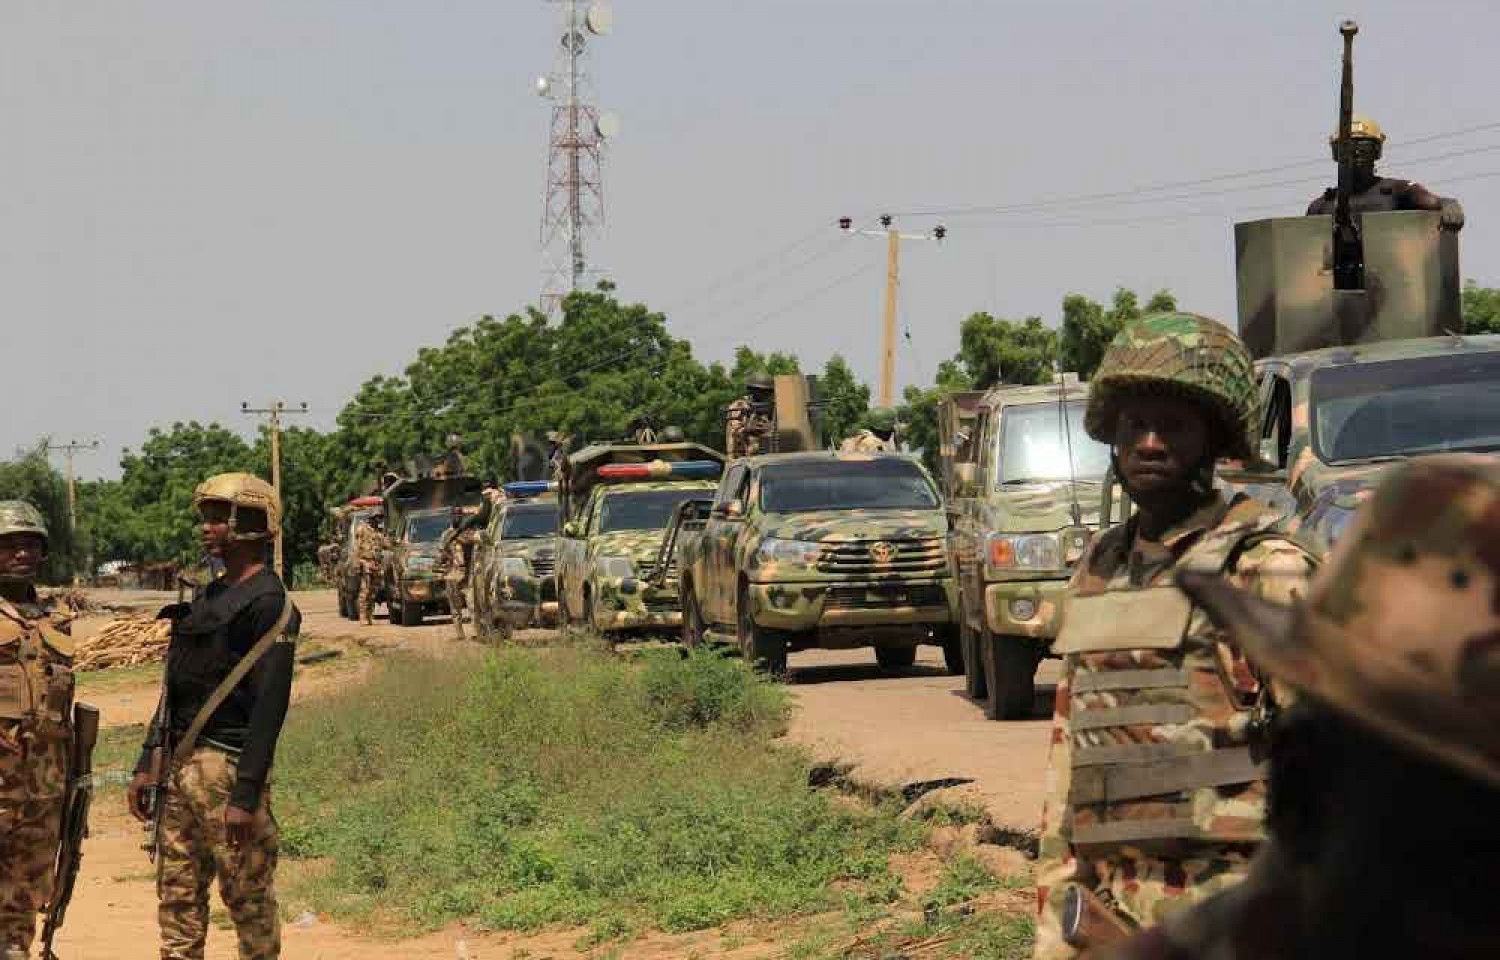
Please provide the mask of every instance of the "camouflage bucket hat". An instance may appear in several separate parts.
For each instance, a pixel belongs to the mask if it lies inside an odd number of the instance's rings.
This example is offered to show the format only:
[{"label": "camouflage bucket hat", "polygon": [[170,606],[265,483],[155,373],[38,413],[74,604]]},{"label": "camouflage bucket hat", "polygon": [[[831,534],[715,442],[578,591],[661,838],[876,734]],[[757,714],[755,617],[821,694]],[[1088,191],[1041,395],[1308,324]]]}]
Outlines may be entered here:
[{"label": "camouflage bucket hat", "polygon": [[1256,598],[1216,577],[1184,572],[1178,576],[1181,587],[1237,639],[1257,666],[1301,691],[1398,742],[1500,789],[1500,464],[1474,455],[1450,454],[1418,458],[1394,469],[1359,511],[1353,525],[1310,585],[1308,598],[1289,608]]},{"label": "camouflage bucket hat", "polygon": [[35,534],[47,539],[49,535],[44,518],[39,510],[29,502],[21,500],[0,501],[0,535],[23,533]]},{"label": "camouflage bucket hat", "polygon": [[1115,419],[1119,402],[1126,396],[1149,394],[1181,397],[1206,407],[1217,425],[1215,456],[1245,461],[1253,460],[1259,433],[1259,402],[1253,363],[1244,345],[1234,333],[1216,320],[1190,313],[1162,313],[1127,322],[1109,346],[1092,380],[1085,420],[1085,432],[1101,443],[1112,444],[1115,436]]}]

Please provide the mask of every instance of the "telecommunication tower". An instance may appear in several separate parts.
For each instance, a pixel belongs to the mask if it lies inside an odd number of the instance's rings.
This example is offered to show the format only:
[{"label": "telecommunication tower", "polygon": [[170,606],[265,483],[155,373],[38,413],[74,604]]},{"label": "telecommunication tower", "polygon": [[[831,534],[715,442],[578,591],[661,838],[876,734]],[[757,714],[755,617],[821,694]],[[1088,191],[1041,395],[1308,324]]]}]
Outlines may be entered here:
[{"label": "telecommunication tower", "polygon": [[618,119],[611,113],[601,113],[593,101],[593,90],[587,68],[588,36],[601,37],[612,31],[613,13],[603,0],[594,0],[586,5],[578,0],[547,0],[560,6],[559,46],[550,73],[536,80],[536,93],[552,101],[548,165],[540,235],[543,260],[543,276],[540,305],[544,313],[552,315],[568,293],[583,286],[586,277],[599,271],[586,258],[586,242],[597,238],[603,222],[602,155],[605,141],[618,133]]}]

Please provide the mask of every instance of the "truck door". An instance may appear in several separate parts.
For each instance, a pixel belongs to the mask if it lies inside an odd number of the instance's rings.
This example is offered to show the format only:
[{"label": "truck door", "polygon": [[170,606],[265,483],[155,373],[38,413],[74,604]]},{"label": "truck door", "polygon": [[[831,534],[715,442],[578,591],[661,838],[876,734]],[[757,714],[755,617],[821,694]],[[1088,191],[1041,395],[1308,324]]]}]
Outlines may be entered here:
[{"label": "truck door", "polygon": [[705,619],[718,625],[733,623],[737,573],[735,559],[735,545],[744,525],[744,515],[749,505],[744,502],[750,475],[748,465],[735,464],[730,467],[722,481],[701,536],[701,548],[698,552],[702,566],[696,582]]},{"label": "truck door", "polygon": [[587,561],[586,553],[587,535],[598,498],[597,493],[575,519],[566,523],[558,544],[556,574],[559,597],[569,614],[574,617],[582,615],[582,590]]}]

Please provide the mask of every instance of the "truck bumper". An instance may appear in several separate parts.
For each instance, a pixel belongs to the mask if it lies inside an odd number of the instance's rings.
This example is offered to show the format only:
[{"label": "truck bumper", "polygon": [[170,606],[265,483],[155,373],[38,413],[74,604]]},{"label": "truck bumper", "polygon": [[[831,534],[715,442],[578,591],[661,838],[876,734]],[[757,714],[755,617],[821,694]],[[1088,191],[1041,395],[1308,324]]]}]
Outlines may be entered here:
[{"label": "truck bumper", "polygon": [[499,594],[500,616],[513,627],[523,627],[534,621],[544,625],[556,625],[558,618],[558,606],[555,576],[548,575],[544,577],[506,577],[501,580]]},{"label": "truck bumper", "polygon": [[957,589],[953,579],[932,580],[853,582],[846,581],[795,583],[749,584],[751,614],[758,626],[793,632],[836,632],[846,628],[880,629],[889,628],[911,628],[905,632],[916,634],[931,627],[956,622],[958,611]]},{"label": "truck bumper", "polygon": [[427,606],[446,604],[445,582],[438,579],[424,579],[422,580],[403,580],[399,582],[398,587],[401,603],[421,604]]},{"label": "truck bumper", "polygon": [[598,578],[593,585],[593,599],[594,628],[603,631],[679,628],[682,622],[681,602],[676,583],[671,581],[663,587],[655,587],[638,578]]},{"label": "truck bumper", "polygon": [[984,615],[990,631],[997,635],[1011,635],[1029,637],[1050,643],[1056,636],[1060,620],[1061,602],[1068,586],[1068,580],[1009,581],[987,584],[984,593]]}]

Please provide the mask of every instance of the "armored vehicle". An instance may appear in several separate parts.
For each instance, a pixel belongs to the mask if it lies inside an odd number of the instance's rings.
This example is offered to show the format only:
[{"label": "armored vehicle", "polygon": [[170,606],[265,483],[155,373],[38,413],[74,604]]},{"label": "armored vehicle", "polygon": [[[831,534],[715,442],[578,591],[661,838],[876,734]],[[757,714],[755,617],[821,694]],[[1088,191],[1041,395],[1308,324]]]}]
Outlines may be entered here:
[{"label": "armored vehicle", "polygon": [[886,668],[911,667],[920,643],[941,644],[950,671],[963,670],[955,629],[957,593],[945,539],[947,525],[936,485],[918,461],[900,454],[805,452],[747,457],[731,462],[706,511],[685,511],[672,540],[681,570],[685,645],[693,646],[706,641],[731,643],[774,675],[786,672],[788,652],[813,648],[874,647],[877,661]]},{"label": "armored vehicle", "polygon": [[561,622],[585,625],[610,638],[626,631],[679,628],[682,616],[674,570],[665,570],[653,577],[663,533],[679,503],[713,490],[723,464],[723,456],[704,445],[687,443],[593,444],[567,457],[558,489],[563,525],[557,553],[556,579]]},{"label": "armored vehicle", "polygon": [[470,576],[475,621],[481,633],[491,632],[507,638],[514,630],[533,625],[548,626],[556,624],[558,607],[555,572],[559,523],[559,506],[555,497],[547,492],[547,481],[509,483],[503,488],[507,498],[495,506],[476,546]]},{"label": "armored vehicle", "polygon": [[1098,524],[1101,484],[1111,462],[1108,447],[1091,439],[1082,427],[1088,389],[1069,374],[1053,385],[1000,385],[981,395],[961,394],[945,399],[939,413],[943,474],[949,478],[953,552],[958,569],[961,616],[959,626],[968,695],[984,703],[986,716],[997,721],[1028,716],[1033,706],[1035,672],[1056,634],[1061,597]]},{"label": "armored vehicle", "polygon": [[[355,540],[358,529],[372,518],[383,513],[383,502],[380,497],[369,496],[352,499],[349,503],[333,509],[336,544],[338,549],[334,566],[333,584],[337,593],[339,614],[348,620],[359,619],[358,600],[360,575],[355,556]],[[385,602],[383,587],[376,592],[375,603]]]},{"label": "armored vehicle", "polygon": [[426,477],[396,480],[383,493],[386,515],[386,532],[392,546],[386,559],[384,582],[390,622],[408,626],[420,624],[427,614],[449,612],[446,585],[438,572],[439,544],[442,534],[452,523],[452,510],[456,505],[471,513],[477,511],[481,496],[480,478],[470,476]]}]

